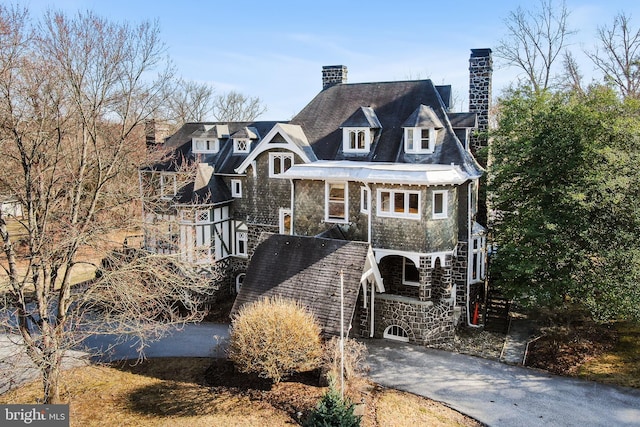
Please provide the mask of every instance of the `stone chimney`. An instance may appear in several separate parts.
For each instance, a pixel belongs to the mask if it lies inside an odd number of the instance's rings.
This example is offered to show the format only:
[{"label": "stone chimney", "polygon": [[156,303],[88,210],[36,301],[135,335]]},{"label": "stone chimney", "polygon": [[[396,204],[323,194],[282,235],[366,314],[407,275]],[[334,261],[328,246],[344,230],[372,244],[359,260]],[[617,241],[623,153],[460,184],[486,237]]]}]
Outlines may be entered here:
[{"label": "stone chimney", "polygon": [[486,133],[489,128],[489,112],[491,108],[492,88],[492,73],[493,69],[492,52],[488,47],[481,49],[471,49],[471,53],[469,61],[469,112],[473,112],[477,113],[478,123],[477,135],[473,134],[470,140],[470,146],[473,153],[475,154],[477,150],[488,145],[488,140]]},{"label": "stone chimney", "polygon": [[144,122],[145,128],[145,139],[147,147],[151,147],[156,146],[163,143],[166,138],[170,136],[170,128],[168,123],[154,119],[149,119]]},{"label": "stone chimney", "polygon": [[343,65],[334,65],[332,66],[323,66],[322,71],[322,76],[323,90],[338,84],[347,83],[347,67]]}]

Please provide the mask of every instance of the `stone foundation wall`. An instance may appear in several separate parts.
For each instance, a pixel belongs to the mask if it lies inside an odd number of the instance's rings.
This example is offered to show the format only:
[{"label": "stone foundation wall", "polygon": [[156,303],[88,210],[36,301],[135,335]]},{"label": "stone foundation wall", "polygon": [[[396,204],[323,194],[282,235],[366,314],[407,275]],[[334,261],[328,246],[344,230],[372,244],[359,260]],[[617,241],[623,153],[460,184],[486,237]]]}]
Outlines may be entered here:
[{"label": "stone foundation wall", "polygon": [[[396,295],[378,294],[375,299],[375,327],[374,338],[382,338],[385,330],[388,326],[397,325],[403,328],[409,336],[409,342],[427,346],[449,342],[453,339],[455,332],[453,317],[453,305],[448,301],[443,301],[435,304],[430,301],[421,301]],[[360,306],[357,315],[360,337],[369,337],[370,307],[365,309]]]}]

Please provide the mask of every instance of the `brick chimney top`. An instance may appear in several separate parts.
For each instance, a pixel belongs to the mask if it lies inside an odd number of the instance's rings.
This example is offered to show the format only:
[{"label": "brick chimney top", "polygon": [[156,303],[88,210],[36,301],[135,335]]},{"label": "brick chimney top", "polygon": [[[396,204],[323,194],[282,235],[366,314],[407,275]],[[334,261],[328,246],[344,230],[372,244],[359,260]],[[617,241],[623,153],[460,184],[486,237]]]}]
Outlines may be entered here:
[{"label": "brick chimney top", "polygon": [[343,65],[334,65],[330,66],[322,66],[322,76],[323,90],[328,88],[337,84],[342,84],[347,82],[347,67]]}]

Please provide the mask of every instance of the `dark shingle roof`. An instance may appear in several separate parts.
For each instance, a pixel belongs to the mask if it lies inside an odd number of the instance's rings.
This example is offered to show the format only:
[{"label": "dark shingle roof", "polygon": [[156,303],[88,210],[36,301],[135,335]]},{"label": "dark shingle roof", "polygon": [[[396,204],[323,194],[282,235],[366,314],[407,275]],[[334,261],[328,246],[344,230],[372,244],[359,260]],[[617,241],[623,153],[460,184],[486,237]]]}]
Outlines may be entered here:
[{"label": "dark shingle roof", "polygon": [[453,128],[473,128],[477,127],[477,113],[461,112],[457,113],[448,113],[449,120]]},{"label": "dark shingle roof", "polygon": [[186,185],[179,190],[178,194],[174,197],[173,201],[178,204],[186,205],[207,204],[219,204],[233,201],[230,191],[220,176],[213,175],[210,180],[207,186],[194,191],[195,182],[193,182]]},{"label": "dark shingle roof", "polygon": [[[456,136],[447,118],[446,107],[439,92],[430,79],[410,81],[346,84],[335,85],[320,92],[290,123],[301,126],[318,158],[322,160],[357,160],[373,162],[388,162],[457,165],[461,165],[470,176],[481,176],[482,170],[470,153],[465,150]],[[436,117],[444,127],[438,134],[434,152],[430,154],[405,154],[403,146],[403,124],[416,110],[420,105],[429,106]],[[340,126],[358,109],[364,106],[371,107],[380,122],[382,129],[375,132],[375,136],[369,153],[365,155],[342,153],[342,133]]]},{"label": "dark shingle roof", "polygon": [[402,125],[402,127],[419,127],[428,128],[443,129],[443,124],[437,116],[434,111],[430,106],[420,105]]},{"label": "dark shingle roof", "polygon": [[[204,162],[214,165],[216,173],[233,174],[235,169],[248,154],[233,152],[233,143],[229,136],[233,134],[243,135],[244,133],[248,135],[255,134],[255,136],[266,135],[279,122],[273,121],[257,121],[253,122],[234,122],[226,123],[208,122],[186,123],[158,149],[175,150],[172,159],[145,168],[142,170],[171,171],[176,171],[184,161],[191,162]],[[218,153],[193,155],[191,148],[193,136],[200,137],[205,134],[220,136]],[[226,127],[230,135],[224,135],[219,132]],[[255,141],[252,145],[252,149],[256,146]]]},{"label": "dark shingle roof", "polygon": [[373,109],[369,107],[360,107],[344,122],[342,123],[340,127],[366,127],[378,129],[382,127]]},{"label": "dark shingle roof", "polygon": [[246,276],[231,312],[232,316],[245,304],[259,300],[265,297],[278,296],[298,301],[315,315],[325,334],[339,335],[340,327],[340,270],[344,272],[344,292],[345,324],[348,325],[353,316],[360,287],[360,281],[365,264],[368,251],[368,243],[308,237],[283,235],[269,235],[256,249],[250,262]]}]

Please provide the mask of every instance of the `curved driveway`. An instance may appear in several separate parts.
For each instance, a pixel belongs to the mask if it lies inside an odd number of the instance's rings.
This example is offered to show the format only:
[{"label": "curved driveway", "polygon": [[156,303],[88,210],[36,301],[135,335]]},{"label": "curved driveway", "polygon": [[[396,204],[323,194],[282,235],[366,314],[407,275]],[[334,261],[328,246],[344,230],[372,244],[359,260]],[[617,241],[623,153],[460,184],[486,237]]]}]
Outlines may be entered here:
[{"label": "curved driveway", "polygon": [[371,368],[370,376],[372,380],[382,385],[424,396],[441,402],[490,426],[640,426],[640,390],[610,386],[588,381],[556,376],[526,368],[508,365],[480,358],[383,340],[366,340]]},{"label": "curved driveway", "polygon": [[[508,365],[480,358],[384,340],[363,340],[369,350],[370,378],[379,384],[420,395],[443,403],[490,426],[640,426],[640,390],[602,385],[598,383],[550,375],[531,369]],[[214,357],[223,355],[228,335],[228,325],[204,323],[188,325],[149,345],[145,350],[145,357]],[[116,336],[91,338],[85,342],[91,353],[111,348],[101,359],[106,360],[137,358],[136,345],[131,342],[121,342],[113,346]],[[0,350],[0,356],[9,346],[4,344]]]}]

